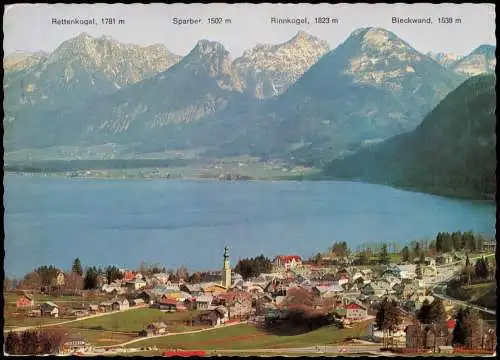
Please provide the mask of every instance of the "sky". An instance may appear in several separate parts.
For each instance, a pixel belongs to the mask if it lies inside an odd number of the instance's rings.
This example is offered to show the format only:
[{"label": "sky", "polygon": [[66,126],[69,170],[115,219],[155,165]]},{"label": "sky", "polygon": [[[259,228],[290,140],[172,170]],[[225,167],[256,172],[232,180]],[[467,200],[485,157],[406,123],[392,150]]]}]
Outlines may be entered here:
[{"label": "sky", "polygon": [[[109,36],[123,43],[146,45],[163,44],[172,52],[181,55],[187,54],[201,38],[221,42],[233,57],[240,56],[245,49],[249,49],[258,44],[280,44],[292,38],[300,29],[328,42],[332,49],[341,43],[355,30],[362,27],[381,27],[393,32],[421,52],[446,52],[464,56],[482,44],[496,44],[495,33],[495,10],[493,4],[321,4],[317,5],[305,4],[138,4],[127,5],[121,4],[53,4],[14,4],[6,7],[4,14],[4,53],[8,54],[17,51],[39,51],[52,52],[63,42],[85,31],[94,37]],[[52,23],[52,19],[75,19],[96,19],[97,25],[58,25]],[[432,18],[432,24],[392,24],[392,17]],[[309,24],[271,24],[271,17],[307,17]],[[201,23],[190,25],[173,25],[173,17],[182,18],[188,17],[201,19]],[[231,24],[208,24],[208,17],[219,17],[231,20]],[[317,16],[339,19],[337,24],[314,23]],[[439,23],[439,17],[459,18],[461,23]],[[113,25],[100,23],[102,18],[115,18],[117,23]],[[124,24],[118,24],[118,20],[124,20]]]}]

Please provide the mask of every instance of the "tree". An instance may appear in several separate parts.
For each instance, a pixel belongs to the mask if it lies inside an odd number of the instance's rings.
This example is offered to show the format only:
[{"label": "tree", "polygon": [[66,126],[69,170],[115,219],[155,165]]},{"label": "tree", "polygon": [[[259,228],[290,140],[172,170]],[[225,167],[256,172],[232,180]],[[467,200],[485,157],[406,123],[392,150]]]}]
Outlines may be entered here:
[{"label": "tree", "polygon": [[488,265],[483,256],[476,261],[475,268],[475,276],[480,279],[487,279],[489,275],[489,270]]},{"label": "tree", "polygon": [[465,345],[466,333],[466,331],[464,327],[464,315],[465,317],[464,311],[461,307],[457,313],[456,318],[456,322],[455,327],[453,331],[452,342],[453,345]]},{"label": "tree", "polygon": [[425,264],[425,254],[422,252],[420,255],[419,259],[419,263],[421,264]]},{"label": "tree", "polygon": [[33,272],[26,274],[20,285],[21,290],[22,289],[31,290],[37,289],[39,290],[41,288],[42,284],[41,278],[38,272],[34,271]]},{"label": "tree", "polygon": [[189,279],[189,282],[193,284],[197,284],[201,282],[201,274],[198,272],[196,272],[192,274]]},{"label": "tree", "polygon": [[83,272],[81,263],[79,258],[75,258],[72,265],[72,272],[77,274],[81,276],[83,275]]},{"label": "tree", "polygon": [[94,267],[89,267],[86,272],[83,284],[84,289],[88,290],[89,289],[96,289],[98,286],[97,282],[98,272],[96,268]]},{"label": "tree", "polygon": [[177,280],[178,280],[182,279],[187,281],[189,278],[189,274],[187,268],[184,266],[182,266],[176,270],[176,276]]},{"label": "tree", "polygon": [[358,253],[358,256],[357,261],[359,264],[360,265],[365,265],[369,263],[369,255],[368,251],[364,250],[362,250],[362,251]]},{"label": "tree", "polygon": [[345,257],[349,255],[349,251],[350,252],[346,242],[345,241],[343,242],[334,242],[331,248],[331,253],[336,256],[339,257]]},{"label": "tree", "polygon": [[420,243],[418,242],[415,243],[414,252],[414,257],[418,258],[418,256],[419,258],[421,254],[421,250]]},{"label": "tree", "polygon": [[418,279],[422,279],[423,275],[422,268],[422,266],[420,262],[416,264],[415,272],[417,280]]},{"label": "tree", "polygon": [[477,312],[470,308],[462,309],[462,308],[457,312],[456,319],[456,324],[453,333],[452,345],[464,346],[469,348],[476,347],[480,344],[478,344],[480,337],[482,340],[481,328]]},{"label": "tree", "polygon": [[49,266],[42,266],[35,270],[39,275],[41,280],[41,285],[44,286],[50,286],[48,287],[54,286],[56,282],[56,278],[59,271],[58,269],[51,265]]},{"label": "tree", "polygon": [[426,298],[417,314],[417,318],[421,323],[425,324],[429,324],[431,323],[430,318],[430,311],[431,305],[430,303]]},{"label": "tree", "polygon": [[81,290],[83,287],[83,277],[79,274],[75,272],[72,272],[68,277],[67,275],[66,281],[64,287],[69,290]]},{"label": "tree", "polygon": [[319,265],[321,262],[322,258],[321,253],[318,252],[314,257],[312,260],[316,265]]},{"label": "tree", "polygon": [[410,260],[410,252],[408,246],[405,246],[402,250],[401,255],[403,262],[409,262]]},{"label": "tree", "polygon": [[440,232],[439,232],[436,237],[435,248],[436,248],[436,252],[440,253],[443,252],[444,247],[443,234]]},{"label": "tree", "polygon": [[9,291],[13,289],[13,282],[9,277],[5,277],[4,280],[3,286],[4,292],[7,291]]},{"label": "tree", "polygon": [[272,271],[273,266],[271,260],[266,257],[262,254],[254,258],[248,258],[240,259],[235,267],[234,271],[239,274],[245,279],[246,279],[258,276],[262,273],[267,273]]},{"label": "tree", "polygon": [[462,235],[460,232],[456,231],[451,234],[451,241],[453,245],[453,248],[456,250],[462,249]]},{"label": "tree", "polygon": [[[388,332],[390,335],[396,330],[397,326],[401,324],[402,320],[402,315],[401,310],[395,300],[389,300],[386,297],[382,302],[377,312],[375,321],[377,328],[381,330],[385,333]],[[384,345],[387,346],[387,344]]]},{"label": "tree", "polygon": [[429,322],[440,326],[445,322],[446,318],[446,312],[443,301],[439,298],[435,298],[433,302],[430,305],[428,314],[428,318]]},{"label": "tree", "polygon": [[380,255],[380,262],[383,264],[389,264],[390,260],[390,258],[387,247],[387,244],[384,243],[382,246],[382,249]]},{"label": "tree", "polygon": [[105,269],[105,273],[108,284],[110,284],[114,281],[117,280],[122,279],[123,276],[119,269],[115,266],[109,266]]},{"label": "tree", "polygon": [[16,355],[21,354],[22,347],[21,340],[17,332],[14,332],[10,331],[6,337],[5,340],[5,352],[10,355]]}]

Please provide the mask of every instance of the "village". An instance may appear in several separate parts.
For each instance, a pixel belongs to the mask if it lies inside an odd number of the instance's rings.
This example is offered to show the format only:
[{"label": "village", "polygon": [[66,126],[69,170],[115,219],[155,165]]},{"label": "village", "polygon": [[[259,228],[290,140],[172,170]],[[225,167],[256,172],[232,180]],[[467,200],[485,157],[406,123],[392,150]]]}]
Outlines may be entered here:
[{"label": "village", "polygon": [[[64,340],[56,350],[62,354],[101,354],[107,352],[154,351],[158,349],[203,349],[207,342],[184,347],[182,341],[170,340],[188,333],[213,333],[229,326],[253,333],[270,334],[278,339],[286,329],[306,327],[312,331],[328,331],[333,340],[328,340],[327,345],[339,345],[333,352],[356,351],[352,344],[368,347],[375,353],[397,349],[401,352],[455,353],[453,343],[459,302],[436,290],[458,275],[465,263],[494,256],[494,249],[485,246],[476,258],[462,252],[452,252],[431,257],[421,256],[410,261],[372,265],[357,265],[353,256],[339,256],[318,261],[304,260],[298,255],[280,255],[273,258],[271,271],[247,278],[231,269],[229,249],[225,247],[222,260],[222,270],[211,272],[211,281],[178,278],[164,272],[144,274],[137,270],[119,269],[120,275],[110,283],[104,275],[97,276],[97,290],[79,290],[71,295],[57,297],[33,291],[19,290],[4,293],[6,301],[4,332],[12,333],[28,330],[54,329],[65,330]],[[473,347],[480,353],[492,353],[496,347],[496,325],[480,318],[482,338]],[[443,327],[417,320],[423,308],[439,302],[443,307]],[[384,328],[377,319],[389,303],[398,308],[398,320]],[[245,343],[245,339],[227,337],[227,344],[211,344],[208,349],[231,349],[232,344],[239,348],[258,348],[258,344]],[[59,270],[56,276],[56,285],[63,286],[68,279],[66,274]],[[316,341],[312,336],[308,345],[317,347],[322,344],[321,336]],[[496,316],[495,310],[477,307],[480,312]],[[103,333],[111,334],[112,341],[106,343]]]}]

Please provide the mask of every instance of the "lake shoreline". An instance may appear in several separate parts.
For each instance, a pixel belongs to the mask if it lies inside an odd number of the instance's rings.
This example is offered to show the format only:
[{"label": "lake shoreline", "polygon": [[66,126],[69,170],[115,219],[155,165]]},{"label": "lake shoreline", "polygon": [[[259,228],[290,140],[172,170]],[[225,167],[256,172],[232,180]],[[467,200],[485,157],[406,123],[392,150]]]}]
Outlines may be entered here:
[{"label": "lake shoreline", "polygon": [[361,180],[329,177],[323,176],[320,174],[292,175],[275,178],[271,177],[267,178],[244,178],[226,179],[217,177],[201,176],[174,176],[170,177],[140,176],[101,176],[83,175],[69,176],[62,173],[51,172],[51,173],[12,171],[6,171],[5,174],[24,176],[33,176],[57,178],[74,179],[109,180],[158,180],[162,181],[173,180],[177,181],[212,182],[349,182],[383,186],[398,190],[407,191],[415,193],[430,195],[451,199],[460,200],[466,200],[480,203],[491,204],[497,203],[495,197],[491,198],[482,198],[457,192],[449,189],[437,190],[429,190],[425,191],[417,186],[406,186],[394,184],[387,184]]}]

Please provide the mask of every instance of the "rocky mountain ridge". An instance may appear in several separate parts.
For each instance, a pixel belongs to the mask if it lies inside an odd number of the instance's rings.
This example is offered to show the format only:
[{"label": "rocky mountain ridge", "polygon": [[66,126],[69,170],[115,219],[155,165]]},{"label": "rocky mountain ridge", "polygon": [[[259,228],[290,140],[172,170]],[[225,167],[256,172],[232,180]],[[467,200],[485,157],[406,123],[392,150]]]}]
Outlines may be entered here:
[{"label": "rocky mountain ridge", "polygon": [[303,31],[299,31],[293,38],[282,44],[276,45],[260,44],[252,49],[245,51],[241,57],[235,59],[232,66],[240,79],[245,90],[260,99],[268,98],[282,94],[301,76],[329,50],[329,44]]},{"label": "rocky mountain ridge", "polygon": [[467,76],[475,76],[480,74],[489,73],[494,73],[496,64],[496,54],[495,56],[496,47],[491,45],[481,45],[470,53],[470,54],[458,60],[449,66],[457,73]]},{"label": "rocky mountain ridge", "polygon": [[[82,35],[77,41],[60,47],[58,54],[51,54],[45,62],[47,69],[55,69],[44,75],[46,86],[62,83],[66,86],[56,86],[64,100],[64,106],[53,106],[43,111],[18,112],[15,95],[7,107],[7,145],[16,148],[61,145],[115,143],[132,147],[139,152],[158,151],[181,148],[207,148],[206,156],[228,156],[245,154],[293,159],[300,162],[325,161],[346,151],[354,144],[378,141],[413,129],[434,106],[464,79],[418,51],[389,31],[378,28],[365,28],[354,31],[338,48],[324,53],[327,44],[303,32],[282,45],[259,45],[234,61],[221,43],[201,39],[187,56],[183,57],[163,71],[120,88],[114,86],[119,75],[111,70],[120,64],[107,67],[107,55],[117,52],[107,38],[97,39]],[[31,68],[27,71],[16,72],[17,79],[26,82],[32,80],[21,75],[35,71]],[[249,80],[257,70],[266,75],[250,84]],[[76,96],[83,83],[91,96]],[[63,63],[63,59],[75,59],[66,67],[55,66]],[[261,92],[265,88],[274,88],[277,92]],[[89,59],[83,54],[100,52]],[[119,46],[122,52],[127,52],[126,46]],[[8,90],[8,97],[16,93]]]}]

